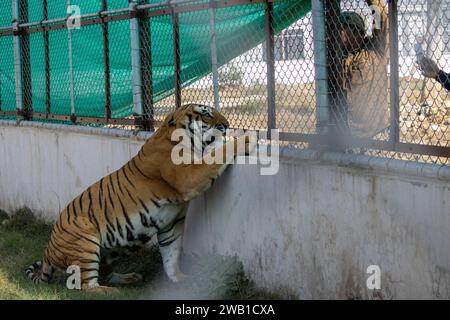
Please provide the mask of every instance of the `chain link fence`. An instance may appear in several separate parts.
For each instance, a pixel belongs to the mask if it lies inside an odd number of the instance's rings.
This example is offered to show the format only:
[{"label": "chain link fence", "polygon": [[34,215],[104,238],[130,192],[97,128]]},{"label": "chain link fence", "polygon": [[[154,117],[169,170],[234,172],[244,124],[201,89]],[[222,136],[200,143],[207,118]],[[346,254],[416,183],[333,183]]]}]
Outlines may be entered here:
[{"label": "chain link fence", "polygon": [[101,1],[10,0],[0,4],[3,13],[0,17],[0,48],[4,54],[0,62],[0,118],[60,122],[144,130],[156,129],[167,113],[182,104],[197,103],[214,106],[226,115],[233,127],[263,131],[278,129],[283,144],[295,147],[356,153],[450,165],[450,98],[449,94],[450,48],[450,0],[358,0],[266,1],[262,0],[196,1],[187,0],[159,1],[129,1],[125,0]]}]

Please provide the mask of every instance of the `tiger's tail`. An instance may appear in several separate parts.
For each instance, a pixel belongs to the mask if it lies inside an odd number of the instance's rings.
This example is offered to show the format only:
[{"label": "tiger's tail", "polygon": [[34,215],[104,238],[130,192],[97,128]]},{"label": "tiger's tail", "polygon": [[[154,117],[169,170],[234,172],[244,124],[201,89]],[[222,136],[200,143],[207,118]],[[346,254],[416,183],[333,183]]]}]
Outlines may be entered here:
[{"label": "tiger's tail", "polygon": [[42,265],[42,261],[37,261],[31,265],[26,269],[26,276],[36,284],[43,283],[47,283],[52,279],[53,275],[53,267],[49,265],[44,262]]}]

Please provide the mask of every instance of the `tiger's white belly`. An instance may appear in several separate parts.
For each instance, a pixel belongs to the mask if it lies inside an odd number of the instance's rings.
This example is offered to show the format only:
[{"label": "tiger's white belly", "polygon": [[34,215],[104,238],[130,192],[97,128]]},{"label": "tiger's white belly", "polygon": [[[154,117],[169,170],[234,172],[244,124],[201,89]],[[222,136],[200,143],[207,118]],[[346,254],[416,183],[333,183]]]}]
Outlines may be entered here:
[{"label": "tiger's white belly", "polygon": [[148,228],[143,225],[140,220],[139,214],[135,214],[132,220],[132,222],[135,227],[135,235],[142,234],[142,233],[151,236],[158,232],[158,229],[164,229],[173,222],[177,215],[183,207],[183,205],[177,204],[168,203],[160,206],[160,208],[154,207],[150,209],[149,218],[153,219],[157,225],[157,227],[152,227]]},{"label": "tiger's white belly", "polygon": [[[150,238],[168,226],[174,221],[178,214],[186,204],[178,204],[168,203],[162,204],[158,207],[151,203],[147,205],[148,213],[143,210],[129,215],[133,228],[129,228],[126,224],[122,227],[122,232],[118,232],[117,227],[112,233],[112,238],[111,236],[111,231],[109,238],[106,233],[102,238],[101,246],[104,248],[124,247],[132,244],[144,235]],[[142,215],[145,215],[146,225],[142,223]]]}]

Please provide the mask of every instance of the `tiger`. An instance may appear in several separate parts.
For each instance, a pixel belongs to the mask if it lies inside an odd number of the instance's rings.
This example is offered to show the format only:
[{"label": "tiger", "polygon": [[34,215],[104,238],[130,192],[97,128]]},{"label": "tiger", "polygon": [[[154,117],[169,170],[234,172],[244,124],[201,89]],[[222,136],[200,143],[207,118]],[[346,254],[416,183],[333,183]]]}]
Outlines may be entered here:
[{"label": "tiger", "polygon": [[[244,135],[228,140],[224,137],[229,127],[227,119],[217,110],[208,106],[197,104],[186,104],[168,114],[161,125],[143,145],[137,154],[119,169],[104,177],[90,186],[74,199],[63,209],[54,224],[42,261],[37,261],[26,269],[26,276],[35,283],[49,283],[55,270],[65,270],[70,266],[78,266],[80,274],[80,289],[87,292],[102,293],[117,292],[117,288],[111,285],[135,283],[143,279],[142,275],[135,273],[122,274],[112,273],[108,276],[106,285],[99,285],[99,266],[111,262],[121,256],[120,249],[128,254],[142,247],[156,235],[165,273],[172,282],[179,282],[188,277],[180,270],[180,261],[184,224],[189,202],[210,188],[231,162],[226,160],[216,163],[175,164],[171,159],[172,150],[178,141],[172,141],[173,130],[182,129],[191,134],[197,129],[204,133],[212,129],[218,130],[223,138],[222,142],[208,154],[221,151],[225,159],[248,155],[249,151],[248,141]],[[202,151],[215,140],[202,142]],[[241,143],[245,144],[245,148],[236,148]]]}]

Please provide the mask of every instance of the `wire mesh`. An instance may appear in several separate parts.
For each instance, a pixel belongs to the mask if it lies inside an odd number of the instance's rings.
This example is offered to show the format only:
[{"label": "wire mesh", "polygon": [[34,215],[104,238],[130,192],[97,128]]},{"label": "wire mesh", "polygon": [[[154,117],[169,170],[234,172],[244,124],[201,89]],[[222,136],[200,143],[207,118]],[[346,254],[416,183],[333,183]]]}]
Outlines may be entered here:
[{"label": "wire mesh", "polygon": [[[389,97],[388,84],[389,48],[386,44],[388,39],[388,16],[386,4],[381,0],[369,0],[367,1],[348,1],[335,5],[336,1],[329,1],[327,16],[327,34],[334,37],[329,36],[328,61],[333,66],[329,68],[330,98],[332,114],[332,120],[340,132],[361,138],[374,138],[379,133],[389,129],[390,123]],[[376,13],[366,12],[370,5]]]},{"label": "wire mesh", "polygon": [[[145,51],[149,48],[151,49],[152,59],[152,68],[151,72],[154,78],[161,74],[160,81],[153,81],[153,97],[154,103],[153,107],[154,119],[158,121],[162,121],[167,113],[175,109],[174,84],[174,48],[173,33],[171,29],[165,33],[163,31],[167,25],[172,26],[172,17],[167,15],[168,16],[160,16],[152,17],[150,22],[151,30],[151,42],[144,45]],[[151,70],[144,70],[148,73]]]},{"label": "wire mesh", "polygon": [[[111,96],[111,104],[114,111],[112,115],[113,118],[119,118],[129,116],[129,112],[128,111],[133,102],[132,99],[132,93],[130,89],[131,77],[131,71],[129,67],[131,65],[130,34],[121,32],[121,30],[129,28],[129,22],[125,20],[126,21],[116,21],[108,23],[110,64],[111,92],[115,92]],[[116,45],[120,43],[122,45]]]},{"label": "wire mesh", "polygon": [[[276,93],[277,127],[283,132],[299,132],[307,134],[314,134],[316,130],[316,109],[314,59],[313,50],[312,17],[310,13],[303,18],[290,26],[276,37],[275,45],[276,89]],[[286,15],[291,14],[286,11]]]},{"label": "wire mesh", "polygon": [[50,72],[51,109],[51,113],[62,115],[70,114],[70,80],[68,76],[69,72],[68,55],[68,31],[64,29],[65,30],[57,30],[49,32]]},{"label": "wire mesh", "polygon": [[[313,19],[310,1],[276,1],[269,5],[264,1],[196,1],[137,10],[136,18],[139,22],[139,78],[141,86],[142,114],[134,114],[131,37],[129,16],[123,15],[129,5],[129,0],[107,0],[107,10],[124,10],[103,15],[108,21],[98,20],[103,2],[86,0],[59,1],[51,0],[18,0],[20,23],[67,18],[69,4],[78,7],[80,15],[93,14],[80,20],[86,24],[70,31],[71,41],[64,20],[20,28],[22,83],[24,109],[43,114],[66,116],[63,122],[92,116],[92,124],[134,129],[133,118],[152,120],[156,127],[176,106],[178,93],[182,103],[217,105],[229,120],[232,127],[265,131],[274,126],[285,134],[283,145],[299,148],[315,147],[307,137],[317,137],[318,113],[317,91],[318,81],[316,55],[323,54],[314,48]],[[405,0],[392,1],[380,0],[323,0],[325,20],[326,59],[329,119],[325,147],[341,151],[444,164],[449,164],[450,124],[449,72],[450,68],[450,0],[431,1]],[[12,111],[16,109],[13,38],[11,34],[0,34],[0,48],[5,54],[0,62],[0,111]],[[4,12],[0,17],[0,26],[11,26],[11,4],[6,1],[0,5]],[[129,120],[126,125],[100,120],[108,114],[109,105],[112,120]],[[177,42],[179,46],[179,73],[174,53]],[[139,1],[139,5],[161,3],[161,0]],[[45,34],[38,28],[48,28],[48,48]],[[430,146],[416,154],[417,146]],[[182,91],[178,92],[176,82],[178,76]],[[179,30],[179,38],[176,42],[174,30]],[[211,72],[218,66],[217,78]],[[274,34],[272,48],[270,42],[272,29]],[[70,95],[73,84],[73,109]],[[77,118],[70,118],[72,111]],[[106,42],[109,50],[103,50]],[[11,115],[0,115],[2,119]],[[145,125],[141,129],[152,129]],[[410,148],[406,154],[401,151]]]},{"label": "wire mesh", "polygon": [[44,44],[43,35],[40,33],[35,33],[29,35],[30,49],[30,73],[37,76],[31,77],[31,87],[29,88],[25,87],[25,92],[30,98],[32,103],[31,107],[33,111],[37,112],[41,112],[45,113],[46,108],[45,101],[46,84],[45,79],[45,65],[41,63],[44,58]]},{"label": "wire mesh", "polygon": [[[9,55],[4,57],[0,60],[0,111],[11,111],[16,109],[15,95],[14,78],[14,61],[13,56]],[[6,36],[4,37],[0,37],[0,47],[4,50],[13,51],[13,41],[12,36]]]},{"label": "wire mesh", "polygon": [[74,92],[74,107],[76,116],[98,116],[100,113],[103,117],[105,113],[100,111],[105,104],[104,97],[103,49],[103,46],[92,46],[91,44],[96,42],[102,38],[102,31],[99,25],[92,25],[72,30],[72,48],[78,48],[68,53],[72,55],[73,78]]},{"label": "wire mesh", "polygon": [[[247,42],[233,43],[234,47],[242,47],[238,50],[245,53],[233,59],[219,68],[218,73],[218,78],[220,102],[221,111],[226,115],[232,127],[257,130],[263,130],[267,128],[267,92],[266,88],[267,78],[267,72],[266,65],[262,58],[263,51],[261,45],[248,51],[246,50]],[[216,21],[225,21],[216,27],[216,32],[220,33],[221,31],[231,29],[238,30],[244,27],[248,23],[244,20],[235,18],[236,10],[218,9],[216,12]],[[249,5],[245,9],[245,15],[250,20],[255,15],[261,15],[263,18],[264,10],[264,6],[259,4],[258,8]],[[250,25],[249,35],[253,38],[248,38],[248,42],[259,42],[255,38],[259,36],[255,29],[261,26]],[[222,60],[227,53],[226,51],[218,51],[219,60]]]},{"label": "wire mesh", "polygon": [[[422,1],[404,0],[399,2],[399,50],[401,64],[400,73],[400,115],[399,124],[401,141],[412,143],[450,147],[450,98],[449,91],[443,87],[446,78],[448,86],[448,77],[444,77],[438,80],[438,73],[445,75],[445,71],[450,71],[449,15],[450,1]],[[438,159],[424,155],[422,160],[437,162],[449,162],[442,159]],[[425,63],[429,61],[429,66]]]},{"label": "wire mesh", "polygon": [[[448,126],[448,93],[436,80],[425,78],[418,67],[425,58],[446,62],[445,49],[448,45],[448,24],[446,18],[449,1],[426,1],[404,0],[398,1],[397,14],[398,35],[391,34],[392,39],[398,43],[399,52],[392,52],[388,34],[394,30],[389,24],[388,9],[385,1],[341,1],[339,5],[329,1],[328,28],[338,30],[336,37],[328,42],[337,44],[328,53],[329,59],[335,63],[340,62],[339,68],[330,68],[334,71],[330,76],[331,103],[334,111],[332,115],[340,130],[355,137],[368,138],[373,140],[448,147],[450,138]],[[371,150],[365,153],[387,156],[391,158],[412,159],[429,162],[448,163],[448,157],[433,157],[426,155],[416,155],[394,152],[378,152]],[[398,57],[398,70],[392,69],[393,73],[398,72],[398,83],[390,83],[392,62]],[[399,87],[399,97],[395,97],[394,85]],[[398,107],[398,119],[392,110]],[[340,89],[344,95],[339,96]],[[398,134],[398,141],[394,138]]]}]

